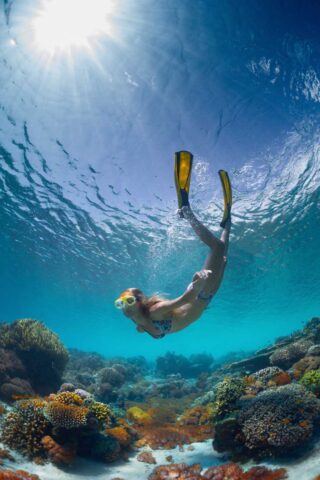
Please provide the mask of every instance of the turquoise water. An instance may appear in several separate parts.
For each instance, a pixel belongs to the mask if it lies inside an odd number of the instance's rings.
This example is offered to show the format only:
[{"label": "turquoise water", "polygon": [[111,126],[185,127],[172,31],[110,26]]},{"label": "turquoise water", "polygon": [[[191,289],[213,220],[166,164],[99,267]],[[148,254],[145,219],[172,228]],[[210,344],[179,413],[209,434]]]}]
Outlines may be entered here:
[{"label": "turquoise water", "polygon": [[[218,357],[232,350],[252,350],[296,329],[313,316],[319,315],[320,267],[320,175],[319,138],[320,70],[319,6],[317,2],[283,1],[212,1],[206,0],[171,2],[163,0],[119,1],[110,19],[115,34],[95,38],[88,48],[77,47],[50,57],[33,46],[31,23],[40,3],[29,0],[3,0],[0,13],[0,128],[1,322],[23,317],[37,318],[56,331],[67,346],[110,355],[143,355],[152,358],[169,350],[188,354],[205,351]],[[190,199],[197,216],[218,235],[223,202],[217,172],[221,167],[229,171],[234,191],[233,223],[228,265],[222,286],[207,312],[189,328],[160,340],[136,333],[134,326],[113,307],[113,300],[127,287],[136,286],[148,293],[159,291],[173,297],[183,293],[194,272],[200,269],[207,253],[186,222],[177,218],[173,175],[173,153],[184,148],[194,152],[195,160]]]}]

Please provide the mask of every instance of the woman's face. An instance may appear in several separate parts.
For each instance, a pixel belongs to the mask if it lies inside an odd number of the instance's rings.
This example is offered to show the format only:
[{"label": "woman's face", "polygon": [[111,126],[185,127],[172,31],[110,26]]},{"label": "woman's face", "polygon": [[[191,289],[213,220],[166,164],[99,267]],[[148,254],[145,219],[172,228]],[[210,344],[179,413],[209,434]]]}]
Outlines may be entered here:
[{"label": "woman's face", "polygon": [[140,301],[138,300],[136,300],[135,304],[131,305],[127,305],[127,303],[122,310],[125,316],[132,319],[135,319],[136,317],[141,315],[140,306]]}]

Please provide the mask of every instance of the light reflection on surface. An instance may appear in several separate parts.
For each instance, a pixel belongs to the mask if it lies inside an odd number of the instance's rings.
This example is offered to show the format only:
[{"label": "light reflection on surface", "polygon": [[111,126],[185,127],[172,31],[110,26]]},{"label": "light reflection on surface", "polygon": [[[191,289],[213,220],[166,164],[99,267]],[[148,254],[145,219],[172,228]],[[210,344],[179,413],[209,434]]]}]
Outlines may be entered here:
[{"label": "light reflection on surface", "polygon": [[115,8],[115,2],[103,0],[92,0],[89,2],[85,0],[46,0],[42,4],[32,22],[34,34],[35,44],[39,49],[53,53],[57,50],[65,50],[73,46],[89,46],[91,38],[100,35],[112,35],[112,27],[111,16]]}]

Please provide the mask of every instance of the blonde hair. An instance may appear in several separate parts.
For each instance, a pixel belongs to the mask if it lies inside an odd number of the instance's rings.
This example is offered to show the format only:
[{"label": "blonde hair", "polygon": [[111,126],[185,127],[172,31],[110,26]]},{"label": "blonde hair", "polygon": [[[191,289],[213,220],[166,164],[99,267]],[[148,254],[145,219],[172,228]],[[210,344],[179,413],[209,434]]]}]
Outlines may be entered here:
[{"label": "blonde hair", "polygon": [[134,288],[128,288],[121,293],[120,296],[131,295],[133,295],[140,303],[140,308],[142,313],[147,317],[149,316],[150,312],[150,308],[156,304],[166,299],[165,298],[165,297],[157,293],[152,294],[152,295],[147,297],[140,289]]}]

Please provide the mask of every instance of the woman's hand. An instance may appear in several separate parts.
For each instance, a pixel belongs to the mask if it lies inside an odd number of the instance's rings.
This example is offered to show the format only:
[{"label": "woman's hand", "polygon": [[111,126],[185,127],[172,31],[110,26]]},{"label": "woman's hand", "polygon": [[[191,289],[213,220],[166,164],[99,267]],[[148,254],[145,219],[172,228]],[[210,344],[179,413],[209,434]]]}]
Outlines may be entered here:
[{"label": "woman's hand", "polygon": [[203,288],[206,282],[212,275],[212,271],[210,270],[205,270],[205,269],[195,273],[192,279],[192,291],[195,293],[200,293],[200,292]]}]

